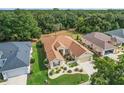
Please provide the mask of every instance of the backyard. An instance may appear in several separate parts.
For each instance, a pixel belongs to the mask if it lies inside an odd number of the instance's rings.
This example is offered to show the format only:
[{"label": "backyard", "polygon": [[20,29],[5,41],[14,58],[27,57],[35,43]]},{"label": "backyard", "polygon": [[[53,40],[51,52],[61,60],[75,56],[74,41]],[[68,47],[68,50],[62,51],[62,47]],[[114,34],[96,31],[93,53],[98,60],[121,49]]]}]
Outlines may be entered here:
[{"label": "backyard", "polygon": [[35,60],[35,62],[30,65],[32,65],[31,68],[31,73],[28,77],[27,84],[30,85],[43,85],[47,84],[52,85],[62,85],[60,84],[71,85],[78,84],[88,81],[89,78],[87,74],[66,74],[59,77],[55,79],[49,79],[48,76],[48,70],[46,66],[43,64],[47,63],[45,62],[46,60],[44,59],[46,59],[44,50],[42,46],[40,45],[33,44],[33,57]]},{"label": "backyard", "polygon": [[52,33],[48,34],[45,34],[41,35],[41,38],[45,36],[49,36],[60,35],[67,35],[71,37],[76,40],[80,40],[82,38],[80,37],[84,35],[82,34],[77,32],[73,29],[74,30],[63,30]]}]

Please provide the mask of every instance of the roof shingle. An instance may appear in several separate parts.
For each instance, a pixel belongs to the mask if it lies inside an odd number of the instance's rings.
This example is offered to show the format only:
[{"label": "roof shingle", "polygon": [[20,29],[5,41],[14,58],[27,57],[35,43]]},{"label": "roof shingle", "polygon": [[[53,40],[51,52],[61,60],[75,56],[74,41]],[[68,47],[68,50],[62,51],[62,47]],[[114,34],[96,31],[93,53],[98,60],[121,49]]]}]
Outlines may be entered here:
[{"label": "roof shingle", "polygon": [[104,49],[115,48],[112,44],[109,43],[110,40],[111,42],[111,37],[105,34],[98,32],[92,32],[92,33],[85,35],[84,38],[85,39],[100,47]]}]

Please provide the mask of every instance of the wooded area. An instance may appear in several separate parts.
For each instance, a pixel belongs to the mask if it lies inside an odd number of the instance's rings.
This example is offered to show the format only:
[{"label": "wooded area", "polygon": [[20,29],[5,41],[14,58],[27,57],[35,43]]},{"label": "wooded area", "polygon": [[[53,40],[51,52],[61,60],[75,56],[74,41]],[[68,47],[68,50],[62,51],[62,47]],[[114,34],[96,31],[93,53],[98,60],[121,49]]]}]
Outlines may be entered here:
[{"label": "wooded area", "polygon": [[113,60],[108,57],[100,58],[95,58],[95,63],[94,63],[95,65],[96,70],[97,68],[97,72],[92,75],[91,78],[91,84],[96,85],[123,85],[124,83],[124,54],[120,56],[120,59],[118,63],[117,63]]},{"label": "wooded area", "polygon": [[54,32],[57,31],[71,28],[75,28],[77,32],[83,33],[87,33],[95,31],[103,32],[106,31],[120,28],[124,28],[124,11],[122,10],[61,10],[57,9],[49,10],[22,10],[16,9],[18,10],[1,10],[0,13],[0,41],[17,40],[31,40],[32,38],[36,38],[40,37],[41,34]]}]

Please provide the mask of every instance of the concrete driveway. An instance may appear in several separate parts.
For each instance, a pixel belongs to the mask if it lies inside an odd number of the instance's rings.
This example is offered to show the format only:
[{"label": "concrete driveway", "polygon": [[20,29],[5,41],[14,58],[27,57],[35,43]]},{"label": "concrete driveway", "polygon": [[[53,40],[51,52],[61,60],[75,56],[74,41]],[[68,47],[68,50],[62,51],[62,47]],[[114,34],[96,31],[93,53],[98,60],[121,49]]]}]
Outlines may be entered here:
[{"label": "concrete driveway", "polygon": [[90,76],[95,72],[97,71],[93,68],[94,64],[91,62],[83,62],[85,63],[81,63],[80,65],[83,69],[85,72],[88,72],[86,73]]},{"label": "concrete driveway", "polygon": [[120,55],[124,54],[123,52],[121,52],[117,54],[111,54],[105,55],[112,59],[116,61],[119,61],[119,55]]},{"label": "concrete driveway", "polygon": [[108,57],[116,61],[119,61],[118,57],[119,56],[114,54],[111,54],[107,55]]},{"label": "concrete driveway", "polygon": [[5,82],[1,83],[0,84],[1,85],[26,85],[27,81],[27,74],[19,76],[16,77],[10,78]]}]

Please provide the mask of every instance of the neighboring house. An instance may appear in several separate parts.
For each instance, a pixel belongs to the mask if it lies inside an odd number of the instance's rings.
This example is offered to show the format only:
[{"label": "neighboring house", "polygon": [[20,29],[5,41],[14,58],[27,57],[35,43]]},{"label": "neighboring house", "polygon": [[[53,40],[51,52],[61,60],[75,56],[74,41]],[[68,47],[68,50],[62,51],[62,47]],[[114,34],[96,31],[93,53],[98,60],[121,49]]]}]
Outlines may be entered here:
[{"label": "neighboring house", "polygon": [[92,59],[92,57],[93,53],[91,52],[76,41],[71,38],[72,37],[61,35],[57,36],[46,36],[41,40],[43,41],[46,54],[47,58],[49,62],[50,68],[62,65],[63,64],[66,62],[67,62],[67,58],[70,57],[71,59],[76,61],[77,62],[82,62],[91,61]]},{"label": "neighboring house", "polygon": [[119,45],[124,45],[124,29],[117,29],[119,30],[114,30],[106,32],[106,34],[110,35],[114,40],[115,38],[116,43]]},{"label": "neighboring house", "polygon": [[2,73],[4,80],[7,80],[9,78],[21,75],[30,73],[30,61],[32,50],[32,46],[31,42],[1,42],[0,45],[0,73]]},{"label": "neighboring house", "polygon": [[112,40],[111,37],[103,33],[97,32],[93,32],[91,33],[90,33],[86,35],[82,38],[82,42],[88,46],[93,49],[93,51],[100,55],[105,56],[106,55],[115,53],[116,49],[116,47],[112,44]]}]

